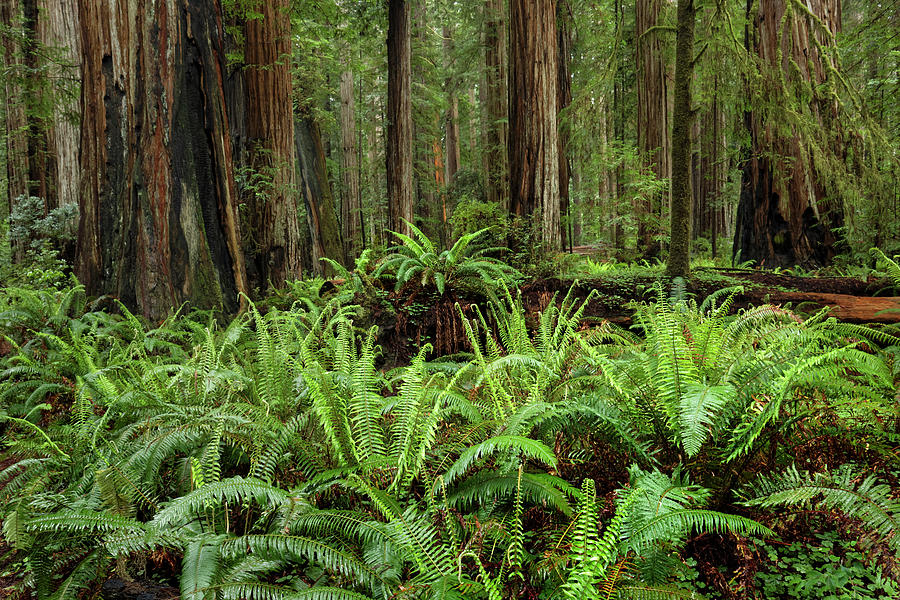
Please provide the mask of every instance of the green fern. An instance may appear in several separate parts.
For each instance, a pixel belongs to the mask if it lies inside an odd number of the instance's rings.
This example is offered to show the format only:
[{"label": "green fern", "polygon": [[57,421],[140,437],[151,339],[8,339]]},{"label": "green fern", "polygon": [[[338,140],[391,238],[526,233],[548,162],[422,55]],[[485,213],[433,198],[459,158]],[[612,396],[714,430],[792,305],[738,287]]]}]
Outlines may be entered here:
[{"label": "green fern", "polygon": [[867,529],[877,534],[879,539],[889,544],[895,551],[900,550],[900,540],[896,534],[900,515],[900,502],[895,497],[889,485],[879,482],[875,476],[867,475],[854,465],[846,464],[828,472],[813,473],[798,470],[793,466],[780,473],[759,477],[744,489],[745,504],[762,508],[781,506],[804,510],[829,510],[839,512],[850,518],[859,519]]}]

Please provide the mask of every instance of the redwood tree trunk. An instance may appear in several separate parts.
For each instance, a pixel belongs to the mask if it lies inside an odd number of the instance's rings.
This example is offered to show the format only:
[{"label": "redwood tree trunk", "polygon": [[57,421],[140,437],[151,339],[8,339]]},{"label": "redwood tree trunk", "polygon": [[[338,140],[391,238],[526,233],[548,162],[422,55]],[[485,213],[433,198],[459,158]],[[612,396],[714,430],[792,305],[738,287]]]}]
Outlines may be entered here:
[{"label": "redwood tree trunk", "polygon": [[[47,155],[47,178],[49,182],[46,199],[48,208],[55,208],[67,204],[74,204],[78,202],[81,172],[79,166],[79,124],[72,120],[73,115],[80,115],[81,109],[78,98],[54,97],[52,112],[45,131]],[[67,90],[81,80],[81,65],[80,32],[77,4],[75,0],[41,0],[37,24],[37,38],[44,47],[52,48],[57,60],[47,65],[49,77],[63,85]]]},{"label": "redwood tree trunk", "polygon": [[82,91],[80,224],[75,270],[90,294],[113,294],[148,318],[159,319],[186,300],[199,307],[223,307],[230,311],[238,307],[238,293],[247,290],[243,269],[229,138],[222,84],[224,57],[220,6],[213,0],[197,0],[160,3],[149,0],[129,0],[126,5],[114,0],[78,0],[84,74]]},{"label": "redwood tree trunk", "polygon": [[[659,179],[669,181],[672,175],[670,162],[671,154],[669,103],[671,92],[669,81],[670,67],[666,59],[664,42],[659,30],[650,30],[658,25],[664,0],[636,0],[635,9],[637,116],[638,148],[647,165]],[[665,191],[655,196],[648,196],[638,201],[635,207],[635,212],[638,223],[638,250],[646,256],[655,256],[659,251],[659,244],[653,238],[660,232],[654,225],[663,205],[669,203],[668,184]]]},{"label": "redwood tree trunk", "polygon": [[357,142],[353,72],[348,69],[341,72],[340,95],[341,107],[340,111],[342,192],[341,201],[341,217],[342,231],[347,257],[354,260],[361,248],[361,230],[360,170],[357,149]]},{"label": "redwood tree trunk", "polygon": [[[824,265],[833,257],[836,238],[832,231],[843,223],[842,206],[836,201],[826,204],[827,189],[823,182],[829,174],[818,171],[811,156],[809,140],[802,139],[802,132],[794,128],[790,134],[777,124],[779,106],[791,106],[807,114],[817,122],[817,130],[827,141],[819,144],[819,152],[842,157],[836,102],[829,94],[817,91],[828,87],[833,58],[823,56],[814,42],[826,47],[833,44],[832,35],[841,31],[841,0],[809,0],[806,6],[812,16],[783,0],[760,0],[758,11],[754,18],[756,30],[755,50],[769,78],[768,95],[762,99],[776,109],[758,110],[745,116],[751,139],[751,152],[743,167],[742,183],[733,251],[742,260],[753,259],[766,266]],[[819,23],[828,30],[819,30]]]},{"label": "redwood tree trunk", "polygon": [[344,253],[340,227],[338,223],[329,180],[327,175],[325,151],[319,125],[311,118],[307,117],[297,121],[295,125],[295,138],[298,174],[298,185],[306,206],[306,214],[309,225],[312,253],[313,270],[319,274],[331,271],[326,269],[320,259],[326,257],[342,264],[346,262]]},{"label": "redwood tree trunk", "polygon": [[[569,65],[572,43],[572,24],[573,18],[570,12],[571,8],[567,2],[561,2],[558,6],[557,24],[558,62],[557,110],[559,114],[570,105],[572,100],[571,87],[571,77]],[[572,246],[569,221],[570,211],[569,183],[570,179],[570,162],[568,153],[569,137],[569,123],[559,120],[558,135],[560,210],[561,215],[560,224],[560,234],[563,246]]]},{"label": "redwood tree trunk", "polygon": [[387,38],[388,70],[387,136],[386,161],[387,188],[390,216],[389,225],[393,231],[408,234],[410,230],[406,222],[413,223],[413,147],[411,101],[410,11],[408,2],[404,0],[389,0],[389,24]]},{"label": "redwood tree trunk", "polygon": [[4,105],[6,153],[7,204],[11,211],[15,198],[28,193],[28,140],[25,132],[27,127],[25,105],[25,95],[23,87],[24,68],[21,46],[17,43],[19,38],[11,33],[22,29],[22,12],[18,3],[5,0],[0,3],[0,24],[7,28],[10,34],[1,36],[3,47],[3,67],[7,74],[4,78]]},{"label": "redwood tree trunk", "polygon": [[504,0],[487,0],[485,7],[485,45],[484,104],[486,121],[485,134],[484,164],[487,181],[487,199],[492,202],[497,202],[505,209],[509,209],[508,116],[508,76],[509,72],[507,48],[507,15]]},{"label": "redwood tree trunk", "polygon": [[287,279],[300,277],[302,256],[295,188],[294,125],[292,93],[290,0],[268,0],[257,5],[262,17],[248,20],[245,27],[246,44],[245,57],[246,62],[245,77],[247,88],[247,132],[250,169],[257,174],[257,187],[244,196],[250,208],[250,227],[256,243],[250,248],[249,264],[252,284],[264,290],[268,284],[281,287]]},{"label": "redwood tree trunk", "polygon": [[[448,103],[445,130],[445,180],[447,185],[451,184],[460,166],[461,159],[460,140],[459,111],[457,80],[452,75],[448,75],[445,84]],[[444,26],[443,31],[443,39],[445,58],[445,66],[449,73],[452,71],[453,37],[453,32],[450,27]],[[444,207],[444,216],[442,220],[446,221],[446,208]]]},{"label": "redwood tree trunk", "polygon": [[535,219],[539,225],[541,244],[552,251],[561,248],[560,225],[559,155],[559,144],[557,127],[558,85],[558,71],[556,9],[556,0],[512,0],[510,4],[511,58],[510,62],[509,121],[510,197],[511,212],[519,216]]}]

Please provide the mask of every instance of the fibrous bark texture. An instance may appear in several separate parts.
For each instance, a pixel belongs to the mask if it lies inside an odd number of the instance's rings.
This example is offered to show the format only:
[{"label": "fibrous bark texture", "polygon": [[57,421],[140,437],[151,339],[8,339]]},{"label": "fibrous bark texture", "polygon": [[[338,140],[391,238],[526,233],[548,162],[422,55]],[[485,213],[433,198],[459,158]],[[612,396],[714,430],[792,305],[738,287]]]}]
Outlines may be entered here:
[{"label": "fibrous bark texture", "polygon": [[487,180],[487,199],[492,202],[497,202],[505,209],[509,209],[508,125],[508,78],[509,70],[507,48],[507,13],[504,0],[487,0],[485,7],[484,31],[485,39],[485,68],[483,88],[486,126],[485,133],[484,168]]},{"label": "fibrous bark texture", "polygon": [[18,3],[6,1],[0,2],[0,24],[8,30],[2,38],[3,65],[6,75],[4,79],[4,113],[6,149],[5,147],[8,210],[12,208],[13,201],[19,196],[28,193],[28,142],[26,134],[27,126],[23,85],[24,67],[19,39],[14,32],[21,30],[22,24],[22,12]]},{"label": "fibrous bark texture", "polygon": [[389,0],[389,25],[387,37],[388,71],[387,128],[387,149],[386,153],[387,187],[391,230],[406,234],[410,232],[406,222],[413,222],[413,144],[411,102],[410,10],[408,2],[404,0]]},{"label": "fibrous bark texture", "polygon": [[270,284],[279,288],[286,280],[300,277],[302,255],[294,174],[294,122],[292,97],[290,0],[265,0],[256,6],[262,17],[248,20],[245,26],[245,62],[247,138],[248,162],[257,183],[245,196],[250,208],[250,232],[254,242],[249,249],[248,266],[253,286],[264,289]]},{"label": "fibrous bark texture", "polygon": [[[558,4],[557,27],[558,61],[557,110],[559,114],[570,106],[572,100],[571,85],[571,75],[569,65],[573,39],[571,6],[566,2],[562,2]],[[558,137],[559,181],[561,225],[560,232],[562,245],[572,245],[566,220],[570,214],[569,196],[570,162],[568,153],[569,135],[569,128],[567,123],[559,118]]]},{"label": "fibrous bark texture", "polygon": [[541,242],[547,249],[556,250],[561,247],[560,225],[559,148],[557,125],[558,95],[558,64],[556,16],[556,2],[552,0],[511,0],[510,7],[511,56],[510,61],[509,119],[510,201],[511,212],[519,216],[535,219],[539,224]]},{"label": "fibrous bark texture", "polygon": [[[670,117],[671,87],[670,79],[672,75],[671,65],[667,59],[663,36],[658,29],[654,29],[659,23],[662,8],[666,0],[635,0],[637,119],[638,147],[642,156],[657,178],[669,181],[671,177],[671,124]],[[660,232],[653,226],[664,207],[668,207],[670,196],[667,184],[665,191],[655,196],[649,196],[639,199],[634,209],[638,222],[638,248],[644,255],[655,255],[658,251],[658,246],[653,237]]]},{"label": "fibrous bark texture", "polygon": [[186,300],[199,307],[238,308],[238,293],[245,290],[231,156],[222,87],[223,49],[220,5],[213,0],[159,2],[152,0],[78,0],[82,57],[84,67],[82,92],[80,225],[75,271],[90,294],[112,294],[150,319],[159,319]]},{"label": "fibrous bark texture", "polygon": [[[843,156],[846,152],[837,121],[839,108],[830,90],[836,66],[833,55],[823,56],[822,50],[833,44],[833,37],[841,28],[841,0],[808,0],[803,7],[781,0],[760,0],[758,10],[753,17],[756,35],[750,47],[758,54],[763,70],[765,85],[757,105],[763,107],[745,116],[751,139],[751,152],[744,165],[733,252],[741,261],[751,259],[767,266],[819,265],[827,263],[834,254],[835,229],[843,223],[840,201],[827,202],[828,191],[824,182],[830,175],[822,169],[824,155]],[[812,128],[786,119],[785,105],[815,124]]]},{"label": "fibrous bark texture", "polygon": [[[53,109],[45,132],[47,157],[46,162],[48,184],[45,199],[49,208],[77,203],[80,189],[79,147],[80,127],[78,121],[80,110],[79,99],[74,96],[64,95],[54,98]],[[48,70],[46,74],[53,81],[62,82],[61,91],[66,95],[81,78],[81,60],[79,20],[76,0],[41,0],[36,27],[38,40],[55,59],[47,66]]]}]

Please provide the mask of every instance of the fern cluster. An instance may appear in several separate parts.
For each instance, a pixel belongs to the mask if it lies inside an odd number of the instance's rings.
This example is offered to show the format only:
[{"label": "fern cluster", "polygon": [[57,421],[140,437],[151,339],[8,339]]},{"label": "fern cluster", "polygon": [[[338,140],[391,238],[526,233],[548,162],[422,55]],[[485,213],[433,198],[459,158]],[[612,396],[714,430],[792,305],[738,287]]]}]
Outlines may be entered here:
[{"label": "fern cluster", "polygon": [[[891,376],[877,348],[893,342],[886,333],[841,323],[821,313],[805,319],[786,309],[766,305],[731,315],[731,291],[700,304],[666,298],[638,306],[632,332],[583,318],[592,296],[578,300],[574,291],[527,319],[518,290],[499,285],[495,299],[463,322],[473,352],[438,361],[426,344],[408,365],[384,371],[376,327],[360,322],[347,294],[265,310],[255,305],[227,324],[204,314],[179,315],[152,327],[119,307],[117,314],[89,310],[81,289],[47,295],[8,291],[7,311],[0,314],[10,352],[0,360],[0,414],[11,461],[0,473],[0,507],[5,541],[28,565],[20,587],[38,597],[77,598],[113,569],[125,576],[144,577],[150,557],[168,556],[180,566],[168,575],[186,598],[512,598],[530,594],[564,598],[697,597],[693,590],[675,584],[687,542],[703,534],[768,536],[780,510],[829,510],[859,521],[875,542],[896,548],[896,495],[862,465],[808,473],[792,467],[791,440],[824,423],[849,435],[865,430],[873,451],[888,460],[896,448],[896,401]],[[589,450],[604,445],[633,465],[616,480],[579,476],[577,466],[595,464]]]}]

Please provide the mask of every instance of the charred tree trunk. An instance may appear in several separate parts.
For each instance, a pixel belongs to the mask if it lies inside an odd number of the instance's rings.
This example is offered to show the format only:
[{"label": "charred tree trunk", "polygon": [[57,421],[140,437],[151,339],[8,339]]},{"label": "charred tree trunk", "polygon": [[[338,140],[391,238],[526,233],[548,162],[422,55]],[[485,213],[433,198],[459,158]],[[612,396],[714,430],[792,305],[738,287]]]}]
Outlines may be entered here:
[{"label": "charred tree trunk", "polygon": [[112,294],[150,319],[161,319],[175,306],[187,301],[198,307],[222,307],[230,311],[238,308],[238,293],[247,290],[239,244],[240,237],[223,89],[224,57],[220,6],[214,0],[159,3],[146,0],[130,0],[126,11],[111,0],[78,0],[84,75],[82,93],[84,112],[81,128],[81,211],[75,271],[90,294]]},{"label": "charred tree trunk", "polygon": [[[669,109],[670,89],[669,81],[670,67],[665,57],[665,47],[659,30],[651,29],[658,26],[664,0],[636,0],[635,7],[636,71],[638,148],[647,165],[658,179],[669,181],[671,177],[671,150]],[[665,192],[640,199],[634,208],[638,224],[638,251],[646,257],[657,256],[660,250],[658,241],[653,238],[660,233],[655,225],[663,205],[669,204],[668,184]]]},{"label": "charred tree trunk", "polygon": [[245,198],[250,210],[250,233],[255,239],[248,256],[252,285],[264,290],[269,284],[279,287],[288,279],[300,276],[302,256],[294,175],[294,123],[292,98],[290,0],[271,0],[259,4],[260,18],[249,19],[245,26],[246,49],[245,58],[247,65],[245,69],[247,109],[248,164],[258,183]]},{"label": "charred tree trunk", "polygon": [[340,94],[341,109],[340,114],[340,123],[342,154],[341,165],[342,178],[341,217],[342,231],[347,258],[351,260],[357,256],[362,247],[361,240],[361,230],[360,168],[357,151],[357,142],[353,71],[345,70],[341,73]]},{"label": "charred tree trunk", "polygon": [[691,86],[693,77],[695,12],[693,0],[678,0],[677,11],[676,55],[672,144],[672,202],[670,222],[671,237],[666,275],[686,277],[690,274],[691,212],[693,202],[691,161],[693,112]]},{"label": "charred tree trunk", "polygon": [[511,58],[510,62],[509,123],[510,197],[511,212],[521,217],[535,220],[539,226],[541,244],[549,250],[559,250],[561,246],[560,227],[559,144],[557,127],[558,75],[556,12],[556,0],[512,0],[510,4]]},{"label": "charred tree trunk", "polygon": [[[754,47],[769,81],[763,102],[773,108],[747,113],[745,120],[751,139],[751,151],[743,166],[742,183],[733,251],[742,260],[753,259],[766,266],[826,265],[835,253],[835,229],[843,224],[842,207],[837,200],[826,203],[828,174],[816,168],[811,149],[815,144],[820,154],[844,157],[837,116],[838,108],[832,94],[819,91],[828,87],[836,66],[833,56],[823,56],[821,49],[833,45],[833,36],[841,30],[841,0],[810,0],[803,11],[784,0],[761,0],[754,20],[756,37]],[[794,125],[788,135],[778,121],[782,106],[793,106],[816,123],[815,132],[803,132]]]},{"label": "charred tree trunk", "polygon": [[389,24],[387,38],[388,70],[387,142],[386,157],[387,188],[390,216],[389,225],[393,231],[406,234],[411,232],[406,222],[413,223],[413,140],[411,104],[410,8],[407,0],[389,0]]},{"label": "charred tree trunk", "polygon": [[312,245],[312,265],[316,273],[330,273],[331,269],[326,269],[320,259],[326,257],[344,265],[346,261],[329,180],[327,175],[325,151],[319,126],[310,118],[304,118],[295,124],[295,138],[299,188],[306,205],[306,213]]}]

